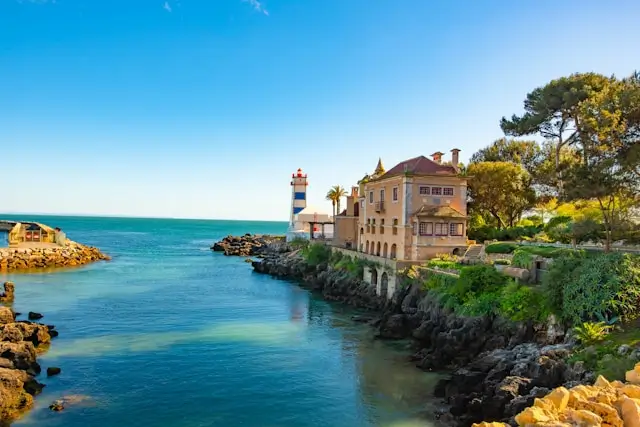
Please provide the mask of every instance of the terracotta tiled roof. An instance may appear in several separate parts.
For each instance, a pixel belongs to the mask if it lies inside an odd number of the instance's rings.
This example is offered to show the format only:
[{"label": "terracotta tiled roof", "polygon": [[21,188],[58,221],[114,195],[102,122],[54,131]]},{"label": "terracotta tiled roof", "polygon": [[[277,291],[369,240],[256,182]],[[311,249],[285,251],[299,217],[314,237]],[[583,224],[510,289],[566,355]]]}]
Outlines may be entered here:
[{"label": "terracotta tiled roof", "polygon": [[413,213],[414,216],[433,217],[456,218],[467,218],[464,214],[457,210],[449,206],[422,205],[418,210]]},{"label": "terracotta tiled roof", "polygon": [[457,169],[450,165],[445,165],[439,164],[424,156],[420,156],[401,162],[389,170],[379,178],[384,178],[405,173],[432,175],[457,175],[458,173]]}]

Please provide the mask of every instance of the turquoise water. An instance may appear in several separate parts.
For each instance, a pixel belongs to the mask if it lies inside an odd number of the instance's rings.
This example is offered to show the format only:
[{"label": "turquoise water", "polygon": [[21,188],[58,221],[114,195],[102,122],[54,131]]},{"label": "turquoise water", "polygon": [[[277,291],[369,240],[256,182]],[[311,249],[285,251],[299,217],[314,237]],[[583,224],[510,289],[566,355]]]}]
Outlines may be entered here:
[{"label": "turquoise water", "polygon": [[[60,335],[40,360],[43,367],[60,366],[62,375],[40,379],[48,385],[36,401],[36,408],[14,426],[68,427],[196,427],[219,426],[293,427],[318,426],[343,427],[409,425],[430,425],[412,420],[429,409],[429,394],[437,377],[421,372],[406,361],[407,349],[372,340],[370,328],[349,321],[352,312],[341,306],[330,304],[291,283],[255,274],[243,259],[215,254],[208,249],[212,242],[228,234],[257,233],[284,233],[286,223],[142,219],[45,217],[23,218],[61,227],[72,240],[99,247],[114,260],[62,271],[2,276],[16,282],[16,312],[38,311],[45,315],[43,322],[56,325]],[[52,401],[66,396],[77,396],[64,412],[54,413],[47,408]]]}]

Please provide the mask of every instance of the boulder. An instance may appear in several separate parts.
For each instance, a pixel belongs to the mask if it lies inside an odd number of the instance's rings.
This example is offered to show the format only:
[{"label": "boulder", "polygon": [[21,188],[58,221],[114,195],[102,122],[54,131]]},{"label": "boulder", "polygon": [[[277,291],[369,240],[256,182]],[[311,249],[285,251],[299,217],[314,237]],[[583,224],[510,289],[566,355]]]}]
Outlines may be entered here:
[{"label": "boulder", "polygon": [[57,367],[48,367],[46,371],[48,377],[58,375],[61,373],[61,368]]},{"label": "boulder", "polygon": [[29,375],[25,372],[20,370],[0,367],[0,420],[5,421],[13,419],[19,416],[21,412],[30,408],[33,404],[33,398],[25,389],[25,385],[30,379]]},{"label": "boulder", "polygon": [[15,291],[15,286],[13,282],[9,281],[5,282],[3,286],[4,288],[4,292],[0,294],[0,302],[12,302],[14,301]]},{"label": "boulder", "polygon": [[15,318],[14,312],[8,307],[2,306],[0,306],[0,325],[14,322]]}]

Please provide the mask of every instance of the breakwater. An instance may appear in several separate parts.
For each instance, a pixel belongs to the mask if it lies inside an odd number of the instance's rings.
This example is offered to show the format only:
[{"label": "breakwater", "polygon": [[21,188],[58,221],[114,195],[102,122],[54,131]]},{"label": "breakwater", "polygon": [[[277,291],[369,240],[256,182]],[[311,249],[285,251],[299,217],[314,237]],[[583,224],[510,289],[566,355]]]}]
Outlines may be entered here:
[{"label": "breakwater", "polygon": [[[14,313],[10,307],[0,305],[0,425],[4,425],[18,417],[33,406],[33,398],[41,392],[44,386],[35,377],[41,373],[41,367],[37,361],[37,355],[47,349],[52,337],[58,336],[54,326],[16,319],[17,313]],[[59,373],[59,369],[50,366],[47,370],[47,375],[54,375]],[[43,317],[38,313],[29,313],[29,318],[34,319]],[[14,288],[12,283],[5,283],[5,290]]]},{"label": "breakwater", "polygon": [[442,398],[449,406],[448,412],[440,414],[442,419],[461,426],[483,421],[503,421],[515,425],[515,416],[556,387],[563,385],[569,387],[593,380],[593,374],[578,367],[570,366],[566,361],[572,347],[572,342],[561,326],[552,319],[545,323],[524,322],[520,323],[497,317],[463,317],[444,307],[437,296],[424,289],[420,282],[398,277],[397,290],[390,299],[377,297],[375,287],[341,269],[335,269],[327,262],[310,265],[299,251],[291,250],[282,253],[272,253],[251,264],[256,272],[299,281],[301,285],[319,292],[327,299],[371,310],[373,314],[366,321],[375,328],[378,339],[413,339],[415,352],[410,356],[418,368],[429,371],[446,371],[451,375],[439,383],[435,391],[435,397]]},{"label": "breakwater", "polygon": [[215,252],[222,252],[228,256],[251,256],[263,254],[270,250],[273,250],[276,246],[284,244],[285,236],[267,235],[259,235],[247,233],[241,236],[237,236],[229,235],[218,241],[211,246],[211,250]]},{"label": "breakwater", "polygon": [[72,267],[79,266],[102,260],[108,260],[111,258],[104,254],[97,248],[80,244],[72,241],[67,241],[65,245],[61,246],[53,245],[48,245],[40,247],[32,247],[0,248],[0,271],[14,271],[58,267]]}]

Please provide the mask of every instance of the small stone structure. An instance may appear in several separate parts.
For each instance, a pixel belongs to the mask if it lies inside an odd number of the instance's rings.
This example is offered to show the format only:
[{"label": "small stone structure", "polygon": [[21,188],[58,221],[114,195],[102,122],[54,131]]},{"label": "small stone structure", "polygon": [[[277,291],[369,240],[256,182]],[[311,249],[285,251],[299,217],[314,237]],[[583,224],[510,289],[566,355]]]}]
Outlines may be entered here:
[{"label": "small stone structure", "polygon": [[68,240],[64,246],[58,246],[15,248],[0,248],[0,271],[12,271],[56,267],[71,267],[78,266],[101,260],[110,260],[110,258],[95,247],[85,246]]}]

